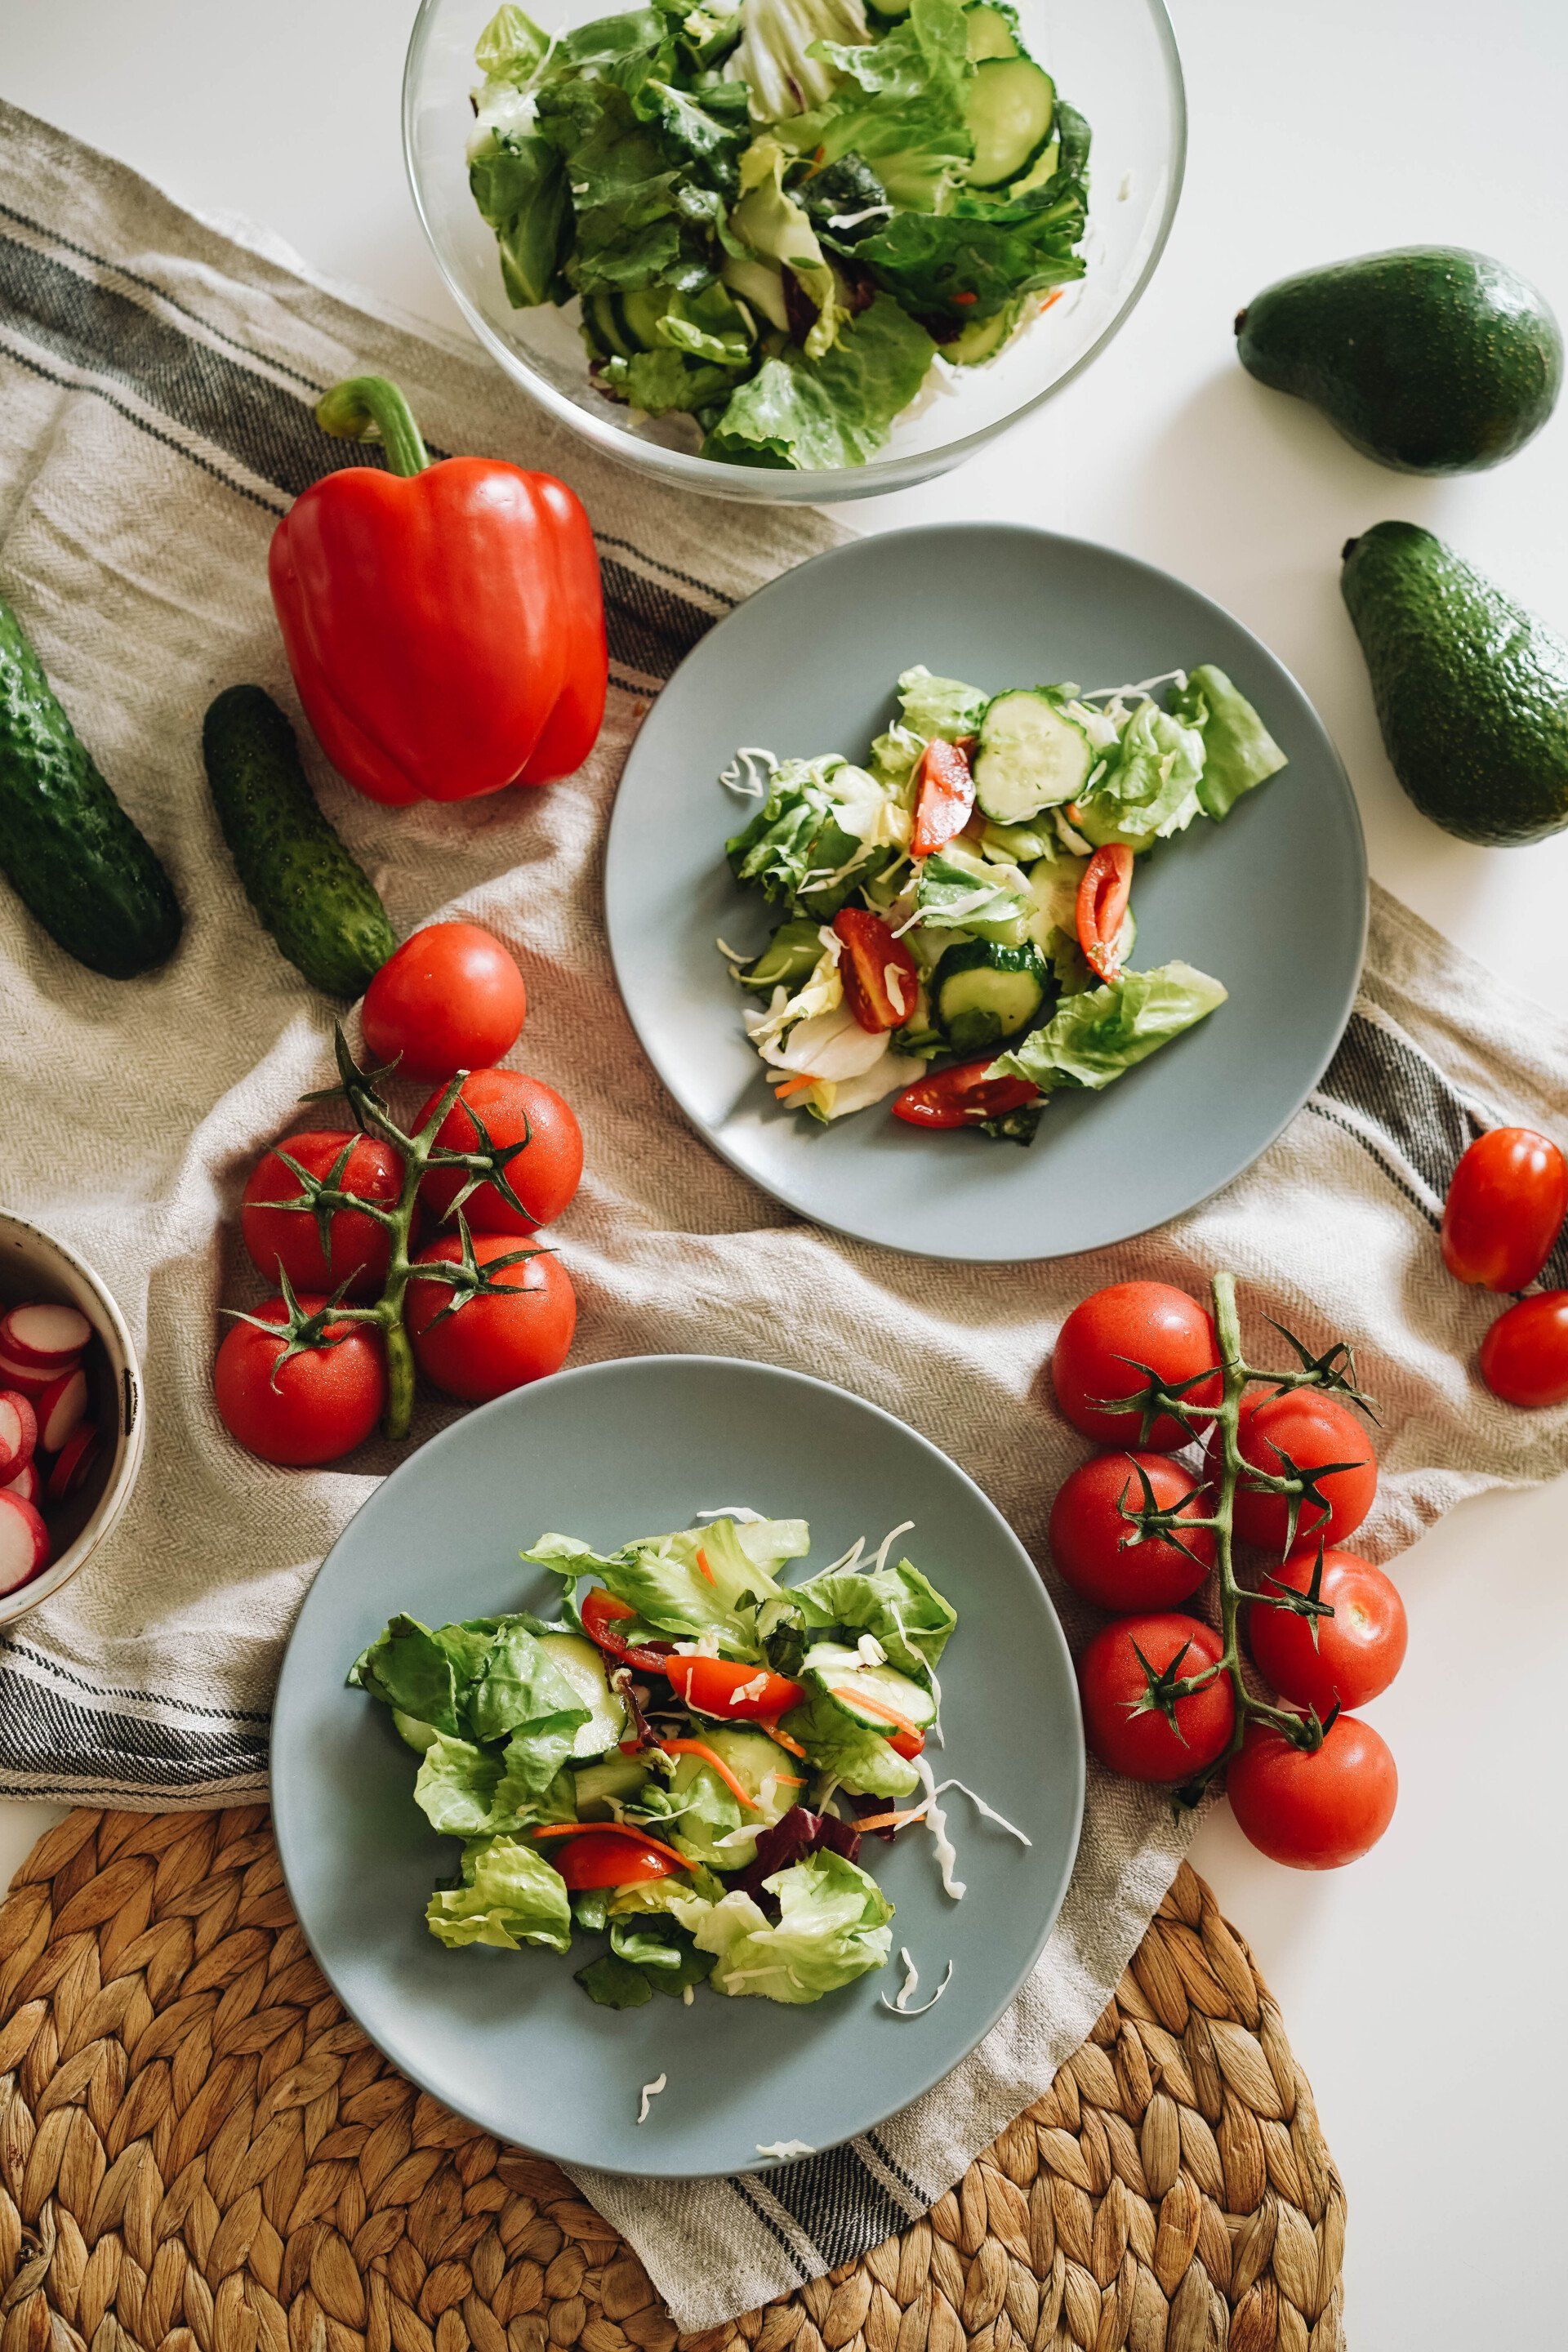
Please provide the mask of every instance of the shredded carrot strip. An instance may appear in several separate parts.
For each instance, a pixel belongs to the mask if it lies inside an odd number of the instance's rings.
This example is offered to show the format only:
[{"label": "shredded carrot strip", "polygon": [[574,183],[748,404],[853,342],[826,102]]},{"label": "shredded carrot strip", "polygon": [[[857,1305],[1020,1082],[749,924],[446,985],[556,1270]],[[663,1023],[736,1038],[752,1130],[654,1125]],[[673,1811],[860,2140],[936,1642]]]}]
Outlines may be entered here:
[{"label": "shredded carrot strip", "polygon": [[721,1778],[744,1809],[759,1813],[761,1809],[729,1766],[704,1740],[679,1738],[664,1740],[659,1743],[664,1752],[670,1755],[691,1754],[697,1757]]},{"label": "shredded carrot strip", "polygon": [[795,1076],[775,1086],[775,1099],[782,1101],[817,1084],[818,1080],[815,1076],[807,1074]]},{"label": "shredded carrot strip", "polygon": [[889,1722],[896,1727],[923,1744],[923,1734],[921,1727],[883,1701],[842,1686],[832,1689],[831,1696],[852,1707],[859,1706]]},{"label": "shredded carrot strip", "polygon": [[1058,287],[1046,294],[1039,305],[1039,312],[1042,313],[1063,297],[1066,289],[1062,287]]},{"label": "shredded carrot strip", "polygon": [[639,1828],[610,1822],[580,1822],[568,1823],[535,1826],[531,1834],[537,1839],[570,1837],[586,1834],[611,1834],[624,1837],[640,1843],[663,1856],[682,1870],[690,1870],[691,1864],[675,1850]]},{"label": "shredded carrot strip", "polygon": [[775,1773],[773,1777],[779,1787],[803,1787],[807,1784],[801,1776],[790,1776]]},{"label": "shredded carrot strip", "polygon": [[763,1722],[760,1727],[766,1734],[789,1753],[803,1760],[806,1760],[806,1752],[803,1746],[789,1736],[783,1733],[776,1723]]},{"label": "shredded carrot strip", "polygon": [[710,1584],[714,1584],[716,1580],[704,1550],[700,1547],[696,1553],[696,1562],[702,1575]]},{"label": "shredded carrot strip", "polygon": [[887,1828],[900,1829],[910,1822],[922,1817],[921,1812],[918,1810],[901,1812],[895,1811],[881,1814],[857,1818],[849,1825],[858,1831],[868,1832]]}]

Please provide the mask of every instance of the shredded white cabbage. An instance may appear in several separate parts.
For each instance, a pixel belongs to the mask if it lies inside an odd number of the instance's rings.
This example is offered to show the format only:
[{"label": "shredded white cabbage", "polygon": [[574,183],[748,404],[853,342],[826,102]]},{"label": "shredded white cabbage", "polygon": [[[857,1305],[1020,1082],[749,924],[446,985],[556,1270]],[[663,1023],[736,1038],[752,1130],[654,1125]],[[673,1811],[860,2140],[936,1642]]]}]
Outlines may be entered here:
[{"label": "shredded white cabbage", "polygon": [[813,2145],[799,2139],[791,2139],[764,2144],[756,2144],[756,2151],[759,2155],[783,2160],[788,2160],[817,2152]]},{"label": "shredded white cabbage", "polygon": [[936,1990],[916,2008],[910,2005],[920,1981],[919,1970],[908,1948],[900,1947],[900,1957],[906,1972],[903,1981],[891,2002],[885,1992],[880,1997],[880,2005],[891,2014],[912,2019],[925,2014],[942,1997],[952,1978],[954,1964],[950,1958]]},{"label": "shredded white cabbage", "polygon": [[779,762],[775,754],[763,747],[742,747],[737,751],[731,761],[720,772],[719,782],[729,790],[749,798],[766,798],[771,778],[777,770]]},{"label": "shredded white cabbage", "polygon": [[662,2071],[655,2079],[642,2086],[640,2094],[639,2109],[636,2121],[640,2126],[647,2119],[651,2100],[667,2089],[668,2075]]}]

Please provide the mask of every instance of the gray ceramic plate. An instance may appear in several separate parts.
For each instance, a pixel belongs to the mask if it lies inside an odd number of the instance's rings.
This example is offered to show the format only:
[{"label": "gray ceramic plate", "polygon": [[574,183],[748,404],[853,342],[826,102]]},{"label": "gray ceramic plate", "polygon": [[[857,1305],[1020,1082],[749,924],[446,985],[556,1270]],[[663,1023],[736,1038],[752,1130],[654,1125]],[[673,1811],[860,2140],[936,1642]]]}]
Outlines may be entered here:
[{"label": "gray ceramic plate", "polygon": [[[1072,1667],[1057,1617],[1026,1552],[977,1487],[928,1442],[877,1408],[803,1375],[718,1358],[633,1359],[573,1370],[468,1415],[430,1441],[376,1490],[326,1558],[290,1637],[273,1719],[271,1797],[290,1895],[318,1960],[346,2008],[405,2073],[483,2127],[560,2160],[671,2178],[760,2168],[759,2145],[796,2138],[824,2148],[882,2121],[950,2071],[997,2019],[1036,1959],[1068,1885],[1081,1822],[1085,1759]],[[947,1747],[932,1761],[981,1790],[1031,1838],[1028,1850],[985,1823],[956,1792],[948,1801],[967,1895],[956,1905],[942,1893],[927,1837],[910,1832],[892,1848],[868,1841],[871,1867],[897,1906],[892,1965],[815,2005],[795,2008],[699,1991],[690,2008],[663,1998],[626,2013],[595,2008],[572,1980],[573,1962],[548,1953],[446,1952],[425,1931],[423,1907],[437,1879],[455,1873],[458,1847],[429,1832],[411,1800],[415,1764],[383,1708],[342,1683],[348,1664],[398,1608],[434,1622],[521,1605],[552,1608],[559,1582],[519,1563],[518,1551],[546,1528],[583,1535],[598,1549],[690,1523],[697,1511],[737,1503],[810,1521],[810,1572],[854,1540],[914,1520],[906,1546],[961,1612],[942,1677]],[[949,1992],[923,2019],[896,2020],[878,2005],[900,1981],[897,1946],[909,1945],[929,1990],[953,1959]],[[637,2126],[640,2087],[663,2072],[668,2086]]]},{"label": "gray ceramic plate", "polygon": [[[649,712],[626,763],[610,827],[605,890],[610,942],[622,993],[647,1054],[678,1102],[725,1157],[793,1209],[852,1236],[941,1258],[1007,1261],[1060,1255],[1114,1244],[1178,1215],[1249,1167],[1300,1107],[1331,1059],[1352,1008],[1364,944],[1367,870],[1358,814],[1339,757],[1299,686],[1258,641],[1221,608],[1169,575],[1103,547],[1020,527],[954,522],[851,541],[784,575],[729,615],[689,656]],[[1206,660],[1223,667],[1258,707],[1291,764],[1217,826],[1200,823],[1140,864],[1135,891],[1140,967],[1182,957],[1224,981],[1229,1003],[1100,1097],[1064,1097],[1050,1108],[1030,1149],[909,1129],[881,1105],[827,1128],[774,1107],[741,1024],[742,993],[730,982],[714,937],[754,951],[772,928],[767,908],[731,882],[722,845],[750,808],[714,781],[739,744],[804,756],[836,749],[858,759],[895,710],[895,678],[915,662],[990,688],[1068,677],[1086,688],[1143,678]]]}]

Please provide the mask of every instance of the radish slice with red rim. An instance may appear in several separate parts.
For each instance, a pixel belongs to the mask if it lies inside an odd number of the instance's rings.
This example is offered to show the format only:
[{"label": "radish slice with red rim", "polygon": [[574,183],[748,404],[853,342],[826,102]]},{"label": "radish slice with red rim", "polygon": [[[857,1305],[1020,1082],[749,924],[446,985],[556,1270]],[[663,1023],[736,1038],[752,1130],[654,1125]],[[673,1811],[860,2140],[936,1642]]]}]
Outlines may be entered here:
[{"label": "radish slice with red rim", "polygon": [[0,1349],[0,1387],[20,1393],[35,1402],[46,1388],[60,1377],[59,1373],[23,1364]]},{"label": "radish slice with red rim", "polygon": [[57,1376],[41,1392],[35,1402],[40,1443],[47,1453],[58,1453],[87,1412],[88,1391],[85,1373],[78,1367]]},{"label": "radish slice with red rim", "polygon": [[37,1300],[15,1307],[0,1318],[0,1349],[20,1363],[54,1372],[71,1368],[91,1339],[91,1327],[84,1314],[72,1306]]},{"label": "radish slice with red rim", "polygon": [[15,1495],[0,1490],[0,1593],[8,1593],[26,1584],[44,1568],[49,1559],[50,1546],[47,1527],[36,1507]]},{"label": "radish slice with red rim", "polygon": [[34,1458],[9,1478],[0,1482],[0,1493],[9,1493],[36,1507],[41,1506],[44,1496],[44,1485],[37,1463]]},{"label": "radish slice with red rim", "polygon": [[47,1485],[47,1498],[52,1505],[63,1502],[83,1483],[99,1448],[100,1433],[94,1423],[80,1422],[66,1440],[49,1471]]},{"label": "radish slice with red rim", "polygon": [[33,1403],[19,1391],[0,1388],[0,1484],[29,1464],[37,1442],[38,1427]]}]

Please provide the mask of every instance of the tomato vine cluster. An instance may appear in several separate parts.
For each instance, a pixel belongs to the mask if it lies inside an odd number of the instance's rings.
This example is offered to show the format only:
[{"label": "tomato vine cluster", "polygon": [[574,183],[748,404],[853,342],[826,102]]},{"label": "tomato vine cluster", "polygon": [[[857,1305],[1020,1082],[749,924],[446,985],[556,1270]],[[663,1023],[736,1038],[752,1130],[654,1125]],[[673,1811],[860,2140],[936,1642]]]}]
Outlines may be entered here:
[{"label": "tomato vine cluster", "polygon": [[[1233,1276],[1215,1276],[1213,1316],[1186,1292],[1150,1281],[1117,1284],[1083,1300],[1064,1323],[1051,1366],[1058,1402],[1072,1425],[1107,1448],[1070,1473],[1052,1507],[1051,1549],[1063,1577],[1114,1619],[1091,1640],[1079,1664],[1087,1738],[1099,1760],[1125,1778],[1170,1784],[1190,1803],[1222,1772],[1233,1811],[1248,1839],[1275,1859],[1303,1867],[1331,1867],[1364,1853],[1388,1826],[1398,1786],[1393,1759],[1377,1732],[1352,1711],[1385,1689],[1404,1658],[1406,1622],[1396,1589],[1380,1570],[1341,1547],[1367,1517],[1376,1492],[1377,1461],[1351,1349],[1340,1342],[1318,1355],[1277,1325],[1299,1360],[1285,1371],[1257,1370],[1242,1355]],[[1207,1588],[1215,1592],[1217,1625],[1194,1612]],[[1235,1556],[1241,1546],[1258,1557],[1245,1585]],[[1259,1696],[1248,1663],[1275,1695]],[[1201,1463],[1175,1458],[1202,1443]]]},{"label": "tomato vine cluster", "polygon": [[[536,1234],[570,1203],[584,1166],[581,1130],[567,1103],[539,1078],[500,1067],[458,1067],[477,1045],[505,1053],[520,1033],[524,1009],[521,977],[504,948],[471,925],[437,925],[415,935],[373,981],[363,1013],[367,1044],[389,1060],[363,1068],[337,1031],[338,1086],[314,1099],[345,1098],[354,1125],[291,1133],[261,1158],[244,1188],[240,1224],[251,1260],[279,1286],[256,1311],[237,1314],[218,1351],[214,1378],[217,1408],[231,1435],[263,1460],[299,1467],[342,1458],[380,1426],[394,1440],[407,1436],[418,1376],[461,1402],[483,1402],[558,1370],[573,1343],[577,1308],[569,1275]],[[383,1091],[394,1072],[442,1080],[404,1129]]]}]

